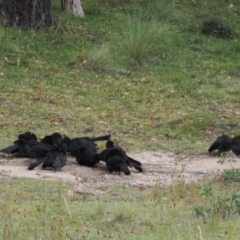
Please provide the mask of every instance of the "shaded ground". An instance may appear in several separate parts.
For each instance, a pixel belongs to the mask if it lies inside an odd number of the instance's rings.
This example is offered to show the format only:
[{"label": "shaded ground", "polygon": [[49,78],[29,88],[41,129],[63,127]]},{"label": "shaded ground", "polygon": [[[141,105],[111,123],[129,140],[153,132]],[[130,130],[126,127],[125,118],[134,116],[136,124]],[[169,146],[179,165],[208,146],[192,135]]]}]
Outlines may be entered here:
[{"label": "shaded ground", "polygon": [[34,162],[34,159],[18,159],[14,158],[10,159],[4,158],[0,158],[0,176],[10,178],[23,178],[46,179],[53,179],[65,181],[71,181],[75,183],[75,192],[84,193],[82,192],[94,193],[103,192],[109,186],[117,184],[126,184],[139,187],[152,186],[158,184],[170,184],[177,179],[182,179],[187,183],[193,181],[199,181],[207,174],[213,176],[224,169],[231,168],[240,168],[240,163],[235,156],[229,153],[223,165],[219,163],[218,164],[219,156],[212,156],[208,155],[194,156],[189,157],[182,154],[175,155],[177,154],[162,151],[152,152],[129,153],[130,156],[142,162],[144,172],[140,173],[131,168],[131,175],[127,176],[123,174],[109,174],[106,170],[105,163],[99,163],[96,167],[92,168],[77,165],[74,157],[68,156],[68,164],[60,171],[54,172],[50,170],[42,170],[40,166],[31,171],[27,169],[30,163]]}]

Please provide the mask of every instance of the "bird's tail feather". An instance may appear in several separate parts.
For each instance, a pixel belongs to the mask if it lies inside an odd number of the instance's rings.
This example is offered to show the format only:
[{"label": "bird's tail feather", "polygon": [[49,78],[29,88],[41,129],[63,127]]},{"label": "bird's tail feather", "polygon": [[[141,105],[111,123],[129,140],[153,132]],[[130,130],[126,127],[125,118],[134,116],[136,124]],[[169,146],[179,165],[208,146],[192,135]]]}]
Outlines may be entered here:
[{"label": "bird's tail feather", "polygon": [[94,137],[96,138],[91,138],[92,141],[99,141],[106,140],[110,140],[111,136],[112,135],[103,135],[105,136]]},{"label": "bird's tail feather", "polygon": [[45,158],[42,158],[40,159],[36,162],[32,164],[28,167],[28,170],[32,170],[36,167],[43,163],[45,160]]},{"label": "bird's tail feather", "polygon": [[138,161],[129,157],[128,158],[127,156],[128,160],[133,167],[140,172],[144,171],[143,170],[141,166],[141,162]]},{"label": "bird's tail feather", "polygon": [[7,154],[18,152],[16,151],[19,149],[19,145],[18,144],[14,144],[14,145],[9,146],[1,150],[0,151],[1,152]]}]

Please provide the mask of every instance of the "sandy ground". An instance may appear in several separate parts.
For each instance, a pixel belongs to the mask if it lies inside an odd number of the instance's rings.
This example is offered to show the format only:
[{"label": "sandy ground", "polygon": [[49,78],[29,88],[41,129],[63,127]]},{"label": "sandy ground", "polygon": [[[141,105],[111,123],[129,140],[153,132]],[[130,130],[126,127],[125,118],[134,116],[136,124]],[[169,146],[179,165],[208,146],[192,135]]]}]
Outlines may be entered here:
[{"label": "sandy ground", "polygon": [[170,184],[179,179],[183,180],[187,183],[200,180],[207,174],[210,176],[214,176],[224,169],[235,168],[240,168],[240,161],[231,153],[228,154],[224,164],[218,163],[219,157],[215,155],[187,156],[183,154],[176,154],[169,152],[160,151],[154,152],[148,151],[150,152],[128,153],[128,155],[140,161],[144,169],[144,172],[140,173],[133,169],[131,169],[131,175],[127,176],[123,174],[109,174],[106,169],[105,163],[99,163],[96,167],[91,168],[78,165],[74,157],[68,156],[68,164],[60,171],[55,172],[51,170],[43,170],[40,166],[31,171],[26,168],[36,160],[15,158],[8,159],[4,157],[0,159],[0,177],[15,178],[53,179],[64,181],[71,181],[75,183],[75,192],[96,194],[102,192],[112,185],[121,184],[129,184],[127,185],[142,187],[153,186],[157,184],[164,185]]}]

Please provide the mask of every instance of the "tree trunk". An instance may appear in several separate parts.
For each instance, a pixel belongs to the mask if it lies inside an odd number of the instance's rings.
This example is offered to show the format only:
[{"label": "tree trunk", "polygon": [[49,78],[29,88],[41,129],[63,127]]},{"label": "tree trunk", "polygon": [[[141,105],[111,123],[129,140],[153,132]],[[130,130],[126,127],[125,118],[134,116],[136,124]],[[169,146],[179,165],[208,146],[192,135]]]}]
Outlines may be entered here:
[{"label": "tree trunk", "polygon": [[53,25],[54,19],[52,8],[51,0],[2,0],[1,5],[0,13],[2,24],[8,26],[21,26],[34,28],[39,29],[45,29],[50,26]]},{"label": "tree trunk", "polygon": [[84,17],[84,13],[81,6],[81,0],[61,0],[61,6],[63,10],[66,10],[74,14],[75,16]]}]

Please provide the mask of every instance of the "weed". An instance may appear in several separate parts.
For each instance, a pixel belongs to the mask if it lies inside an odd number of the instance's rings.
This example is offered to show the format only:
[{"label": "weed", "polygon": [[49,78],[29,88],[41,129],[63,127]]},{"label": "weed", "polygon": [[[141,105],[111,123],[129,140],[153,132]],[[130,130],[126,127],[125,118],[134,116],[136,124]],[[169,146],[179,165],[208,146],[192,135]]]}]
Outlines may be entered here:
[{"label": "weed", "polygon": [[222,177],[224,181],[231,182],[240,182],[240,169],[225,169],[221,174]]},{"label": "weed", "polygon": [[212,186],[208,184],[209,185],[204,184],[202,187],[201,195],[208,198],[211,196],[212,196],[213,190]]},{"label": "weed", "polygon": [[220,160],[219,158],[218,163],[223,164],[225,162],[226,158],[226,154],[227,153],[224,152],[220,153]]}]

